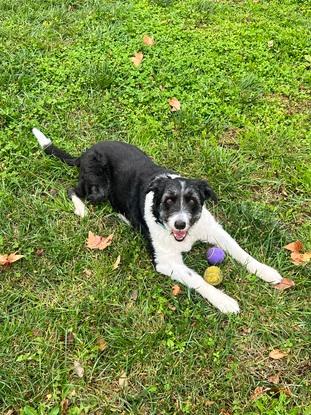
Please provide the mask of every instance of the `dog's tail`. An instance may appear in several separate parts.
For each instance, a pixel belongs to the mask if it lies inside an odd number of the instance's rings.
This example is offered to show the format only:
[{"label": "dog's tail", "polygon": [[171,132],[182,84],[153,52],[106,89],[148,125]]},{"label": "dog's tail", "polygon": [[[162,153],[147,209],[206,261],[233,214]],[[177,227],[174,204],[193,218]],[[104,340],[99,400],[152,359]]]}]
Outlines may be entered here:
[{"label": "dog's tail", "polygon": [[71,166],[79,166],[80,162],[80,158],[78,157],[74,157],[70,155],[64,151],[56,147],[49,138],[46,137],[41,131],[36,128],[32,128],[32,132],[36,138],[40,146],[46,154],[54,156],[58,158],[62,161]]}]

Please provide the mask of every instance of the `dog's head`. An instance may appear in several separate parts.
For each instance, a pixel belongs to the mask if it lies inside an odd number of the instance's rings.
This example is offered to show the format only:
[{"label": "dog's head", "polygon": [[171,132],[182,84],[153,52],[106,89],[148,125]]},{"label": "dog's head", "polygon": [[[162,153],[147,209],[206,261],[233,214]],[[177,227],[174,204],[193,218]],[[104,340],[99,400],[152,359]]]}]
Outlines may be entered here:
[{"label": "dog's head", "polygon": [[201,215],[203,204],[208,199],[217,200],[216,196],[205,180],[195,180],[182,178],[178,177],[174,178],[163,176],[159,176],[154,179],[149,186],[148,191],[154,191],[153,205],[152,210],[157,222],[161,223],[174,237],[176,241],[183,241],[187,235],[192,226],[197,222]]}]

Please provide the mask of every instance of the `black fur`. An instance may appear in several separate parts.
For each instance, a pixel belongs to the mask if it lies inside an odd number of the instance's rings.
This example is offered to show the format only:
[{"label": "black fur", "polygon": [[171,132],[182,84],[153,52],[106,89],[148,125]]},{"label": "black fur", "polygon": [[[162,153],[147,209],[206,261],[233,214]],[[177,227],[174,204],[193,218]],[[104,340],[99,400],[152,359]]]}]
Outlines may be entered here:
[{"label": "black fur", "polygon": [[[163,203],[163,194],[178,193],[178,185],[180,188],[180,180],[168,177],[173,172],[157,165],[141,150],[129,144],[115,141],[104,141],[96,144],[85,152],[80,157],[76,158],[59,149],[52,144],[44,148],[45,153],[58,157],[64,162],[79,168],[79,181],[77,186],[73,191],[79,198],[86,199],[95,204],[108,200],[113,209],[125,216],[135,228],[140,230],[148,237],[149,233],[144,218],[145,196],[150,190],[154,191],[154,203],[153,208],[156,219],[161,223],[174,209],[176,210],[181,202],[177,197],[171,209]],[[188,203],[193,215],[193,221],[197,220],[201,211],[205,199],[216,197],[207,182],[181,178],[185,182],[186,190],[184,203]]]}]

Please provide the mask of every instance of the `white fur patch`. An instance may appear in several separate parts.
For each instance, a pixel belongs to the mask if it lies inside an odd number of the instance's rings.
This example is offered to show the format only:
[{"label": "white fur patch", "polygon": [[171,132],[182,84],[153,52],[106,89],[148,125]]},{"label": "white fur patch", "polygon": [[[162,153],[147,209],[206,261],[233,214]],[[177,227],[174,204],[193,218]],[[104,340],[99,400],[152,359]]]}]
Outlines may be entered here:
[{"label": "white fur patch", "polygon": [[33,128],[32,131],[42,149],[43,149],[48,146],[52,144],[52,141],[45,136],[39,129],[35,128]]},{"label": "white fur patch", "polygon": [[74,213],[78,216],[82,218],[86,216],[87,212],[86,207],[82,200],[77,196],[75,194],[71,194],[71,199],[74,205],[75,209]]},{"label": "white fur patch", "polygon": [[170,231],[156,221],[152,211],[154,192],[149,192],[146,196],[144,217],[149,229],[151,241],[154,249],[154,256],[157,271],[178,281],[190,288],[194,289],[222,312],[227,313],[239,313],[239,304],[233,299],[218,289],[205,282],[203,278],[183,263],[182,253],[191,250],[193,244],[197,241],[209,242],[216,245],[224,250],[235,259],[246,267],[248,271],[255,274],[260,278],[266,281],[274,284],[281,281],[282,277],[277,271],[270,267],[259,262],[240,247],[236,241],[227,233],[208,210],[203,206],[201,217],[190,229],[184,240],[180,242],[176,241]]}]

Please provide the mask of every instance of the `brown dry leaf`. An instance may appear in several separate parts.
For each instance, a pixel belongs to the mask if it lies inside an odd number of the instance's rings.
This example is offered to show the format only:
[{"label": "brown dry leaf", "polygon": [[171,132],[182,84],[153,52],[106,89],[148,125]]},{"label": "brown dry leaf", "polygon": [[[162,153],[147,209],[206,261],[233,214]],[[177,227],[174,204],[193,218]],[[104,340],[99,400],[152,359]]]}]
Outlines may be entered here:
[{"label": "brown dry leaf", "polygon": [[63,399],[61,402],[61,415],[66,415],[68,412],[68,410],[70,402],[68,399]]},{"label": "brown dry leaf", "polygon": [[222,415],[232,415],[231,412],[223,408],[221,408],[219,414]]},{"label": "brown dry leaf", "polygon": [[102,338],[98,338],[97,340],[97,344],[98,348],[101,352],[105,350],[108,346],[107,342]]},{"label": "brown dry leaf", "polygon": [[302,265],[304,261],[303,260],[303,254],[296,251],[292,252],[291,251],[291,255],[292,263],[296,265]]},{"label": "brown dry leaf", "polygon": [[285,246],[284,248],[292,252],[298,252],[302,250],[303,250],[303,245],[301,241],[297,240],[297,241],[291,243]]},{"label": "brown dry leaf", "polygon": [[128,388],[128,379],[125,371],[123,371],[120,376],[119,381],[119,387],[122,389],[126,388],[127,386]]},{"label": "brown dry leaf", "polygon": [[289,354],[286,352],[282,352],[282,351],[278,349],[276,349],[272,350],[269,354],[269,357],[275,360],[279,360],[287,356]]},{"label": "brown dry leaf", "polygon": [[89,277],[92,275],[92,271],[88,269],[84,269],[84,271],[83,271],[86,276]]},{"label": "brown dry leaf", "polygon": [[255,400],[257,399],[269,390],[271,388],[265,388],[261,386],[257,386],[251,395],[251,400]]},{"label": "brown dry leaf", "polygon": [[87,247],[91,249],[96,249],[103,250],[112,244],[113,234],[111,234],[107,237],[104,237],[93,234],[90,230],[89,232],[87,242]]},{"label": "brown dry leaf", "polygon": [[249,327],[243,326],[242,329],[242,334],[245,335],[250,334],[251,332],[251,328]]},{"label": "brown dry leaf", "polygon": [[64,338],[65,343],[69,345],[72,345],[73,344],[75,340],[75,336],[73,332],[67,332],[65,337]]},{"label": "brown dry leaf", "polygon": [[151,37],[147,35],[146,34],[143,38],[143,43],[148,46],[153,46],[155,43],[154,39]]},{"label": "brown dry leaf", "polygon": [[171,112],[175,112],[180,110],[181,106],[181,105],[177,98],[174,97],[170,99],[169,98],[168,102],[171,107]]},{"label": "brown dry leaf", "polygon": [[144,56],[142,52],[136,52],[132,58],[131,59],[131,60],[134,65],[134,66],[138,67],[141,63],[143,59]]},{"label": "brown dry leaf", "polygon": [[74,371],[76,375],[80,378],[82,378],[84,375],[84,369],[78,361],[74,361]]},{"label": "brown dry leaf", "polygon": [[138,292],[137,290],[133,290],[130,296],[130,300],[135,301],[137,300],[138,296]]},{"label": "brown dry leaf", "polygon": [[24,255],[18,255],[15,253],[12,254],[0,255],[0,265],[6,266],[10,266],[13,263],[24,257]]},{"label": "brown dry leaf", "polygon": [[114,270],[116,270],[119,266],[121,260],[121,256],[119,254],[112,268]]},{"label": "brown dry leaf", "polygon": [[287,278],[283,278],[281,282],[275,285],[274,286],[275,289],[282,291],[289,288],[293,287],[295,285],[294,281]]},{"label": "brown dry leaf", "polygon": [[280,379],[280,375],[278,374],[274,375],[272,375],[267,378],[269,382],[274,384],[278,384]]},{"label": "brown dry leaf", "polygon": [[296,252],[292,252],[291,254],[291,258],[294,265],[302,265],[305,263],[309,262],[311,258],[311,252],[302,253]]},{"label": "brown dry leaf", "polygon": [[43,256],[44,252],[45,251],[41,248],[40,248],[36,250],[35,254],[40,257]]},{"label": "brown dry leaf", "polygon": [[285,395],[289,397],[292,396],[292,393],[289,387],[285,386],[287,387],[281,387],[278,392],[280,393],[284,393]]},{"label": "brown dry leaf", "polygon": [[181,292],[181,287],[177,284],[172,287],[172,292],[173,296],[178,296]]}]

